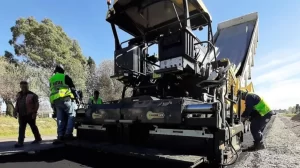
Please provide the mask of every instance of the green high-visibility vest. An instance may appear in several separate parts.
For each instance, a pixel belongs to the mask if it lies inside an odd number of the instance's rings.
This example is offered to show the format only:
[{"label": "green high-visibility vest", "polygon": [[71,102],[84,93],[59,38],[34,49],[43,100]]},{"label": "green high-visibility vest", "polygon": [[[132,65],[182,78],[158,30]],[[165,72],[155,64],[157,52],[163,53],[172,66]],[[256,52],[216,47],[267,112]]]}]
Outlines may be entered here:
[{"label": "green high-visibility vest", "polygon": [[94,97],[89,98],[91,99],[92,104],[102,104],[102,99],[100,98],[99,97],[95,103],[95,101]]},{"label": "green high-visibility vest", "polygon": [[[271,109],[268,104],[264,101],[264,99],[259,96],[260,98],[260,102],[254,106],[254,109],[262,116],[264,116],[271,111]],[[247,93],[250,94],[255,94],[253,93]]]},{"label": "green high-visibility vest", "polygon": [[56,74],[52,76],[49,80],[51,93],[50,96],[50,100],[51,104],[57,99],[70,96],[72,98],[74,98],[74,96],[71,91],[68,85],[65,84],[65,74],[57,73]]}]

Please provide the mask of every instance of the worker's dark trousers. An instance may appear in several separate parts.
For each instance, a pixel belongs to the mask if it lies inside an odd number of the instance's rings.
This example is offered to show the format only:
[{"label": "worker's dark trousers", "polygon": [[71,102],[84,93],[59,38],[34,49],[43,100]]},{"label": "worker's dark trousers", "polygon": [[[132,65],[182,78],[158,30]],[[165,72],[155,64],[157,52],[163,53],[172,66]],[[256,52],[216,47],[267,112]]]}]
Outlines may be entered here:
[{"label": "worker's dark trousers", "polygon": [[251,121],[250,130],[251,128],[251,133],[254,139],[254,143],[256,144],[263,143],[263,132],[267,124],[270,120],[273,114],[273,112],[269,112],[269,113],[262,117],[253,118]]},{"label": "worker's dark trousers", "polygon": [[19,122],[19,134],[18,141],[19,143],[23,143],[24,142],[26,127],[28,123],[31,128],[33,135],[34,133],[35,140],[41,140],[41,136],[39,132],[38,127],[36,125],[36,119],[34,119],[32,118],[32,114],[29,115],[21,116],[20,115],[18,120]]}]

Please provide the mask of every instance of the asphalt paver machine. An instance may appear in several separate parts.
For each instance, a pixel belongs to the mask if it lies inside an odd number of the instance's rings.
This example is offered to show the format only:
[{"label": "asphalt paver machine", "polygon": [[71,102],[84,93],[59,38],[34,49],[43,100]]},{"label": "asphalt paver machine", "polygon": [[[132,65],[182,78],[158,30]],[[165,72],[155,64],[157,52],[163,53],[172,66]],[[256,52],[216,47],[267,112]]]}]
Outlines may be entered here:
[{"label": "asphalt paver machine", "polygon": [[[240,88],[253,86],[247,81],[251,79],[251,69],[258,39],[258,16],[256,12],[221,23],[220,23],[214,36],[212,29],[212,18],[201,0],[115,0],[108,10],[106,20],[111,26],[115,42],[114,63],[114,73],[113,77],[124,84],[122,98],[99,105],[92,105],[85,111],[78,112],[76,120],[77,135],[78,140],[111,145],[103,147],[108,150],[114,145],[126,145],[138,148],[156,149],[158,151],[173,151],[167,156],[185,160],[180,156],[200,156],[210,163],[214,163],[221,167],[232,163],[237,159],[241,149],[245,127],[240,118],[243,104],[236,92]],[[116,26],[133,37],[125,42],[120,42]],[[132,96],[125,97],[125,91],[132,88]],[[151,47],[157,50],[157,54],[148,54],[152,51]],[[195,35],[199,33],[205,39],[200,39]],[[123,153],[130,152],[119,146]]]}]

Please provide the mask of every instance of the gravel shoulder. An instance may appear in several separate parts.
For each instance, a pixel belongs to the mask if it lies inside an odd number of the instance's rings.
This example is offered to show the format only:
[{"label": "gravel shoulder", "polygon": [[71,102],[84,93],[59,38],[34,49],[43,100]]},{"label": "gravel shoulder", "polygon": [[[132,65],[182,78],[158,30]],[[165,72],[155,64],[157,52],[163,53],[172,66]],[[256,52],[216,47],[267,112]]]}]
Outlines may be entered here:
[{"label": "gravel shoulder", "polygon": [[290,119],[278,115],[275,119],[269,132],[265,138],[265,143],[267,148],[263,150],[248,153],[245,157],[243,161],[239,162],[236,167],[241,168],[296,168],[300,168],[300,140],[299,135],[300,131],[299,130],[295,132],[296,129],[300,129],[300,127],[293,127],[298,124],[300,126],[300,122],[291,121]]},{"label": "gravel shoulder", "polygon": [[283,116],[280,118],[282,122],[284,122],[285,125],[291,129],[289,130],[292,130],[299,138],[300,136],[300,120],[292,120],[291,117],[285,117]]}]

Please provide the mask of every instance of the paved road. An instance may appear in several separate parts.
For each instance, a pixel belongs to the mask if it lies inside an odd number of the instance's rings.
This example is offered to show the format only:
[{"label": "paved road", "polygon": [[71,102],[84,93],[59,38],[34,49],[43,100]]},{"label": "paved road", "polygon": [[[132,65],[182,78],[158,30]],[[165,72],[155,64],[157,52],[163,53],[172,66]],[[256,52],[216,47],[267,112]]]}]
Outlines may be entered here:
[{"label": "paved road", "polygon": [[[0,138],[0,142],[9,142],[7,141],[15,142],[17,140],[17,136],[16,138]],[[43,136],[42,139],[45,140],[52,140],[56,138],[56,136]],[[34,139],[34,137],[27,137],[29,138],[25,138],[25,142],[33,141]]]},{"label": "paved road", "polygon": [[180,167],[180,166],[164,162],[156,163],[158,162],[153,162],[146,160],[129,158],[106,154],[106,155],[93,152],[89,150],[85,150],[75,151],[75,149],[53,149],[46,152],[42,152],[38,154],[31,154],[33,155],[25,154],[18,154],[13,157],[9,156],[2,156],[0,159],[0,167],[3,168],[42,168],[40,167],[47,168],[71,168],[94,167],[102,167],[104,168],[119,167],[119,165],[131,167],[131,168],[136,167],[143,167],[147,168],[160,167]]},{"label": "paved road", "polygon": [[[168,167],[174,167],[178,168],[183,167],[187,168],[187,165],[175,163],[165,162],[159,162],[141,159],[129,158],[129,157],[107,154],[100,154],[89,150],[69,148],[57,148],[33,154],[17,154],[13,156],[4,156],[0,157],[0,168],[42,168],[40,167],[48,168],[71,168],[94,167],[108,168],[115,167],[124,166],[132,168],[137,167],[151,168]],[[248,146],[252,144],[252,138],[250,132],[244,135],[245,141],[243,146]],[[244,153],[240,159],[243,159],[248,154]],[[204,165],[200,167],[206,167]],[[232,168],[233,166],[229,166]]]},{"label": "paved road", "polygon": [[[120,165],[132,168],[137,167],[152,168],[157,167],[155,168],[164,167],[185,168],[189,165],[181,163],[162,162],[152,161],[144,159],[138,159],[130,157],[122,156],[107,154],[102,154],[94,152],[90,150],[66,148],[57,148],[33,154],[18,154],[7,156],[0,156],[0,168],[42,168],[40,167],[48,168],[71,168],[94,167],[109,168],[114,167],[118,167],[119,163]],[[202,165],[201,168],[206,167],[206,165]]]},{"label": "paved road", "polygon": [[32,145],[29,143],[35,139],[31,137],[25,139],[24,147],[22,148],[14,148],[16,141],[15,139],[0,139],[0,156],[5,155],[18,153],[26,151],[37,150],[46,150],[52,148],[52,140],[56,138],[52,136],[44,136],[43,138],[43,142],[39,144],[35,145]]}]

